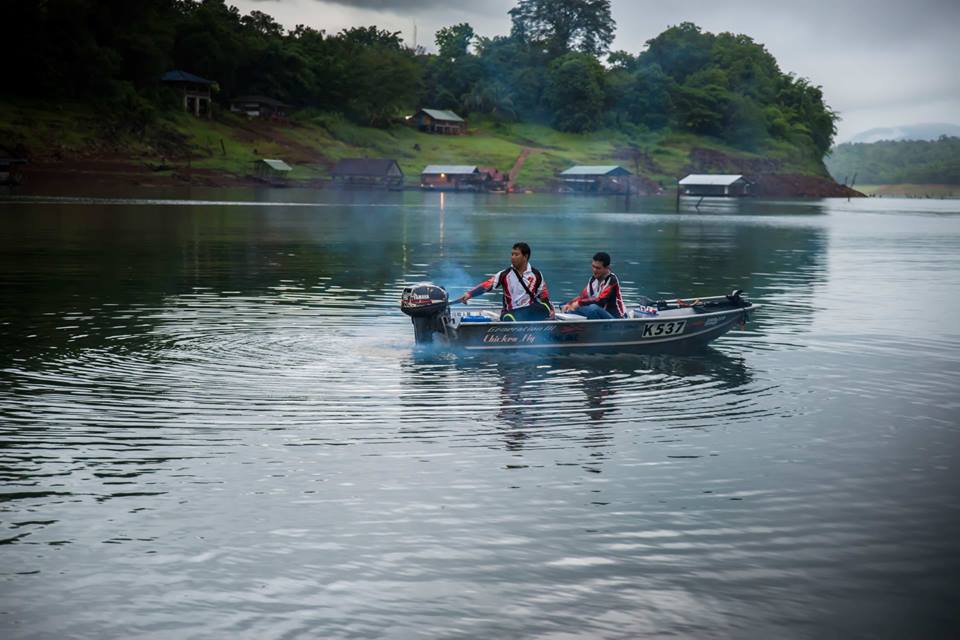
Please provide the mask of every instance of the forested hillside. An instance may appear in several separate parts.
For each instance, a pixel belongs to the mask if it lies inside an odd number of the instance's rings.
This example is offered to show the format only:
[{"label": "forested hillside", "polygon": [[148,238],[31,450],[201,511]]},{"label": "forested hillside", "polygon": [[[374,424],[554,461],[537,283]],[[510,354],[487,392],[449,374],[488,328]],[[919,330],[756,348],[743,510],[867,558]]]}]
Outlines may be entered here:
[{"label": "forested hillside", "polygon": [[934,141],[911,140],[895,141],[883,141],[872,143],[849,143],[838,145],[826,159],[827,168],[838,182],[851,181],[855,175],[858,184],[937,184],[960,185],[960,138],[944,136]]},{"label": "forested hillside", "polygon": [[317,25],[285,29],[267,14],[256,10],[245,16],[222,0],[49,0],[42,2],[16,2],[5,5],[0,37],[9,64],[1,91],[9,97],[106,105],[111,116],[103,122],[104,135],[149,135],[178,101],[158,80],[168,69],[181,69],[216,81],[218,103],[240,94],[264,94],[311,112],[338,113],[360,125],[382,128],[397,127],[403,116],[422,106],[453,109],[466,116],[480,114],[500,121],[544,124],[566,133],[614,129],[634,134],[667,130],[711,137],[723,144],[749,151],[789,148],[816,167],[833,141],[836,117],[813,82],[783,72],[765,47],[744,34],[711,34],[688,22],[666,29],[639,52],[609,51],[615,29],[608,0],[520,0],[510,14],[513,26],[509,35],[480,35],[467,23],[452,25],[436,33],[437,54],[407,47],[398,34],[374,26],[351,28],[332,35]]}]

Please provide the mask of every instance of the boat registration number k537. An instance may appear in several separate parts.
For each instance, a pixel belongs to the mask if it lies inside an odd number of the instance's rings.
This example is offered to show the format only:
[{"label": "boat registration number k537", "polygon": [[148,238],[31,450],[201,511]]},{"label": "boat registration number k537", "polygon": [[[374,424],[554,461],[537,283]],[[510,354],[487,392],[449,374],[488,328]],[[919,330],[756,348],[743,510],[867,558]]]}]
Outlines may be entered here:
[{"label": "boat registration number k537", "polygon": [[640,338],[662,337],[681,334],[686,322],[685,320],[678,321],[653,323],[645,324]]}]

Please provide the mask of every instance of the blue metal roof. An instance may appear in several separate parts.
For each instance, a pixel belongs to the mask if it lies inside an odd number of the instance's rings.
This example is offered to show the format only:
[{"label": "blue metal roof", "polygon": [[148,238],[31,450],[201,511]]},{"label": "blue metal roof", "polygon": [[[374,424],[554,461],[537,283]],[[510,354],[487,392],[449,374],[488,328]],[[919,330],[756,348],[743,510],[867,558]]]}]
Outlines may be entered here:
[{"label": "blue metal roof", "polygon": [[460,122],[465,122],[462,118],[452,111],[448,110],[441,110],[424,108],[420,110],[437,120]]},{"label": "blue metal roof", "polygon": [[466,175],[478,173],[478,167],[474,165],[428,165],[421,173],[421,175],[437,175],[441,174],[454,175]]},{"label": "blue metal roof", "polygon": [[617,165],[577,165],[566,170],[560,173],[561,176],[604,176],[612,174],[623,175],[630,175],[629,171]]},{"label": "blue metal roof", "polygon": [[691,185],[700,186],[730,186],[739,180],[743,179],[743,175],[739,174],[691,174],[679,180],[679,184],[687,186]]},{"label": "blue metal roof", "polygon": [[215,82],[181,70],[172,70],[163,74],[160,79],[164,82],[186,82],[198,84],[215,84]]},{"label": "blue metal roof", "polygon": [[288,164],[281,160],[277,159],[262,159],[256,162],[261,162],[265,164],[274,170],[284,172],[288,172],[293,169]]}]

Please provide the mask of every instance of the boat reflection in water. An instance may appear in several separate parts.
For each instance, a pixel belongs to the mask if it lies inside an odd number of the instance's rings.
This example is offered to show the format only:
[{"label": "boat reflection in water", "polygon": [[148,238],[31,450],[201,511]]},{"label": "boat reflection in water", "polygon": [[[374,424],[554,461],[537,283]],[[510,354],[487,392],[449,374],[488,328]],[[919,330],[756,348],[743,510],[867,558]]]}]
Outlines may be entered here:
[{"label": "boat reflection in water", "polygon": [[[752,411],[749,390],[753,378],[742,357],[707,348],[697,355],[617,355],[511,352],[477,353],[422,349],[414,350],[402,364],[402,385],[399,397],[401,420],[409,436],[449,437],[472,446],[496,447],[515,452],[530,449],[580,449],[587,454],[582,464],[596,473],[616,439],[631,433],[655,440],[675,439],[672,429],[705,429],[730,422]],[[715,406],[718,392],[728,398],[722,406]],[[436,413],[436,406],[444,406],[444,412]]]}]

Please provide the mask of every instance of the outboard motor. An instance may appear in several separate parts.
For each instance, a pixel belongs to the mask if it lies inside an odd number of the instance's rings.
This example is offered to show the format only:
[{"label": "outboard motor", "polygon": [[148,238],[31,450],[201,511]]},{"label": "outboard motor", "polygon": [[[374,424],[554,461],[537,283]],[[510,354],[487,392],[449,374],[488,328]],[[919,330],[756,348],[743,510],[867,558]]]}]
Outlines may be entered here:
[{"label": "outboard motor", "polygon": [[448,314],[448,294],[444,288],[429,282],[424,282],[403,288],[401,300],[401,311],[411,317],[415,332],[415,339],[417,344],[428,344],[433,342],[433,333],[444,331],[443,318]]},{"label": "outboard motor", "polygon": [[727,300],[733,305],[737,307],[744,307],[751,306],[749,302],[742,298],[743,291],[740,289],[736,289],[726,296]]}]

